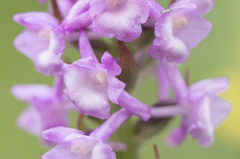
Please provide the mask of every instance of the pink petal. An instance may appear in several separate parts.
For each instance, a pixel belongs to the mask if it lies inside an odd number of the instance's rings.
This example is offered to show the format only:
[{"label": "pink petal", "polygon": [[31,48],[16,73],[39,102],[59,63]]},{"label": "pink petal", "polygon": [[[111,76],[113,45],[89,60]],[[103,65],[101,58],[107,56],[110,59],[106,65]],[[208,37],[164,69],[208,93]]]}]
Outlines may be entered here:
[{"label": "pink petal", "polygon": [[165,73],[165,72],[162,67],[161,64],[158,64],[156,72],[156,76],[158,83],[158,98],[161,102],[162,101],[169,99],[170,95],[170,91],[168,78]]},{"label": "pink petal", "polygon": [[13,87],[11,91],[14,96],[20,100],[26,101],[30,101],[36,98],[41,99],[48,99],[52,98],[52,94],[53,92],[51,88],[49,86],[45,85],[17,85]]},{"label": "pink petal", "polygon": [[49,45],[48,49],[40,53],[37,57],[36,61],[34,61],[35,63],[35,65],[39,71],[43,73],[47,76],[51,74],[57,73],[57,72],[61,71],[62,66],[63,64],[62,55],[64,52],[65,48],[65,44],[63,36],[61,33],[53,31],[51,31],[50,34]]},{"label": "pink petal", "polygon": [[47,13],[43,12],[26,12],[28,13],[23,13],[14,15],[13,19],[18,23],[28,28],[28,29],[32,29],[36,31],[38,31],[42,29],[51,27],[52,26],[57,26],[59,24],[57,19],[51,15]]},{"label": "pink petal", "polygon": [[67,136],[75,134],[78,135],[80,135],[84,133],[76,129],[64,127],[56,127],[54,128],[53,128],[46,130],[42,133],[42,137],[46,140],[51,142],[56,143],[58,144],[66,141]]},{"label": "pink petal", "polygon": [[214,128],[215,128],[224,121],[227,117],[228,116],[229,116],[232,110],[232,105],[228,102],[220,98],[216,97],[210,97],[210,101],[211,105],[210,104],[211,121]]},{"label": "pink petal", "polygon": [[116,159],[116,156],[111,147],[106,144],[100,142],[93,148],[92,153],[92,159]]},{"label": "pink petal", "polygon": [[178,128],[177,128],[174,130],[172,132],[166,140],[167,144],[168,144],[173,147],[176,147],[180,145],[185,139],[187,135],[187,132],[184,128],[180,127]]},{"label": "pink petal", "polygon": [[[90,0],[78,0],[80,1],[76,1],[76,2],[71,9],[69,13],[65,19],[65,21],[70,21],[80,15],[88,9],[89,7]],[[70,0],[65,0],[68,1]]]},{"label": "pink petal", "polygon": [[62,16],[65,17],[69,12],[73,6],[77,1],[78,0],[57,0],[57,3]]},{"label": "pink petal", "polygon": [[31,107],[29,107],[21,114],[17,120],[17,125],[24,130],[26,130],[26,131],[35,135],[40,135],[40,134],[43,129],[43,127],[41,119],[39,114],[37,110],[34,108],[30,106]]},{"label": "pink petal", "polygon": [[217,77],[219,78],[215,78],[203,80],[197,83],[192,85],[190,88],[190,92],[191,97],[189,97],[193,100],[201,98],[206,95],[215,95],[220,93],[227,89],[229,86],[229,82],[228,78],[224,77]]},{"label": "pink petal", "polygon": [[[71,152],[71,143],[63,143],[65,144],[60,144],[55,147],[54,148],[43,155],[42,156],[41,158],[44,159],[77,159],[79,156],[76,154]],[[85,159],[91,159],[90,157],[88,158],[82,158]]]},{"label": "pink petal", "polygon": [[118,100],[119,103],[121,107],[122,107],[129,111],[129,112],[138,116],[144,120],[147,121],[150,117],[150,107],[144,104],[131,95],[125,91],[123,91]]},{"label": "pink petal", "polygon": [[160,15],[162,10],[163,12],[164,8],[155,0],[148,0],[147,2],[149,3],[150,9],[150,16],[149,14],[150,18],[152,18],[153,20],[157,20],[157,19]]},{"label": "pink petal", "polygon": [[189,90],[181,74],[176,65],[176,64],[165,62],[167,61],[163,61],[161,64],[161,66],[165,72],[165,73],[168,78],[168,80],[173,90],[178,102],[179,102],[180,105],[185,103],[188,96]]},{"label": "pink petal", "polygon": [[90,25],[92,22],[88,11],[87,11],[83,13],[82,13],[79,15],[69,20],[67,20],[63,21],[62,26],[63,29],[67,32],[72,32],[78,29],[83,29]]},{"label": "pink petal", "polygon": [[191,49],[197,46],[197,44],[205,38],[209,33],[211,31],[212,25],[211,23],[200,16],[193,16],[189,15],[187,24],[183,27],[179,28],[175,34],[175,36],[179,37],[183,42],[187,45],[188,49]]},{"label": "pink petal", "polygon": [[80,53],[82,58],[86,58],[90,56],[91,58],[97,62],[98,62],[98,60],[96,56],[89,40],[85,30],[81,30],[79,34],[79,43]]},{"label": "pink petal", "polygon": [[193,138],[198,140],[201,146],[206,147],[211,146],[214,141],[214,128],[211,121],[210,107],[211,107],[210,103],[209,98],[204,98],[195,108],[191,108],[197,113],[188,114],[193,117],[192,118],[193,122],[191,126],[189,128],[189,132],[192,136]]},{"label": "pink petal", "polygon": [[126,85],[115,77],[116,76],[108,75],[108,82],[107,91],[108,97],[110,100],[112,102],[116,104],[119,104],[118,100],[122,92],[123,92]]},{"label": "pink petal", "polygon": [[150,9],[148,5],[145,1],[141,0],[129,0],[124,4],[122,4],[122,7],[117,8],[113,10],[107,8],[105,1],[101,0],[94,0],[91,4],[90,10],[90,14],[93,21],[93,28],[95,32],[101,35],[111,38],[115,37],[119,40],[131,42],[132,41],[140,36],[142,31],[141,26],[140,24],[144,23],[147,21],[149,14]]},{"label": "pink petal", "polygon": [[68,96],[75,105],[76,105],[80,112],[84,113],[86,115],[91,115],[99,118],[104,119],[108,118],[110,109],[110,105],[109,105],[107,97],[106,86],[97,83],[91,76],[92,72],[88,70],[81,68],[72,68],[67,70],[65,75],[64,77],[66,88],[66,92]]},{"label": "pink petal", "polygon": [[153,58],[160,59],[167,58],[168,61],[180,62],[184,62],[188,57],[189,55],[189,51],[188,49],[181,39],[178,38],[173,35],[172,25],[172,21],[170,16],[166,15],[162,15],[157,22],[155,28],[155,34],[156,38],[155,38],[152,46],[150,50],[150,53]]},{"label": "pink petal", "polygon": [[112,55],[107,52],[105,52],[102,57],[101,60],[103,67],[109,71],[109,72],[115,76],[117,76],[121,74],[121,67],[120,67],[112,56]]},{"label": "pink petal", "polygon": [[103,123],[92,132],[91,132],[90,136],[95,138],[99,138],[103,141],[107,141],[117,129],[131,117],[131,113],[130,113],[125,109],[121,109],[119,110],[110,116],[110,118]]},{"label": "pink petal", "polygon": [[14,42],[15,47],[21,52],[27,56],[32,60],[36,60],[37,56],[43,51],[47,50],[49,45],[49,42],[41,39],[38,37],[38,33],[34,31],[29,30],[25,30],[19,35],[17,37]]}]

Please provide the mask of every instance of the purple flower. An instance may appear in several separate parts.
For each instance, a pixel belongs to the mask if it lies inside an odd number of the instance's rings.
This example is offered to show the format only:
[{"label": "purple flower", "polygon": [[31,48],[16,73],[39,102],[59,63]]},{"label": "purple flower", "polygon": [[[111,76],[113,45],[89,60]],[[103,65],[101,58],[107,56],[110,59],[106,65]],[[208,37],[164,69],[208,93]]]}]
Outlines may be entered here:
[{"label": "purple flower", "polygon": [[112,116],[99,127],[90,134],[90,136],[83,135],[82,132],[74,129],[62,127],[58,127],[47,130],[42,133],[42,137],[46,140],[57,144],[57,146],[42,156],[42,159],[116,159],[116,156],[112,149],[109,145],[105,143],[109,138],[131,115],[126,110],[122,109],[113,114]]},{"label": "purple flower", "polygon": [[190,50],[193,48],[202,40],[208,35],[212,27],[211,23],[204,19],[202,16],[201,8],[194,4],[184,0],[182,1],[176,2],[169,6],[169,9],[162,11],[162,13],[155,25],[155,35],[156,37],[150,50],[150,54],[151,54],[153,58],[160,59],[166,58],[168,61],[179,62],[184,62],[188,58]]},{"label": "purple flower", "polygon": [[147,20],[149,16],[150,8],[148,3],[144,0],[92,0],[91,3],[89,11],[90,11],[90,15],[92,20],[92,24],[93,30],[101,35],[111,38],[115,38],[119,40],[124,41],[130,42],[136,39],[140,36],[142,31],[141,24],[145,23]]},{"label": "purple flower", "polygon": [[119,104],[127,109],[133,113],[138,115],[146,121],[149,117],[149,107],[140,102],[125,91],[124,90],[125,84],[119,80],[115,76],[120,75],[121,71],[120,67],[109,53],[105,52],[101,59],[102,65],[100,63],[90,56],[79,60],[68,66],[65,71],[64,79],[66,88],[65,92],[71,100],[77,107],[80,112],[86,115],[89,115],[103,119],[109,118],[110,106],[108,101],[109,99],[112,103]]},{"label": "purple flower", "polygon": [[182,117],[182,121],[180,127],[173,131],[168,139],[168,143],[173,146],[178,146],[185,138],[188,133],[195,139],[196,139],[200,142],[201,146],[209,146],[213,143],[214,139],[214,131],[217,126],[230,114],[231,110],[231,104],[216,96],[221,92],[225,90],[229,85],[228,79],[224,77],[220,77],[211,79],[207,79],[192,85],[189,89],[187,87],[181,75],[175,65],[164,62],[163,61],[162,66],[163,67],[176,96],[179,104],[185,112]]},{"label": "purple flower", "polygon": [[64,42],[63,35],[59,26],[57,19],[47,13],[39,12],[30,12],[28,13],[16,14],[13,19],[18,23],[26,27],[26,30],[24,31],[15,39],[14,44],[17,49],[24,54],[34,62],[37,70],[47,75],[54,73],[60,70],[63,62],[61,57],[64,52],[65,46]]},{"label": "purple flower", "polygon": [[68,111],[72,109],[72,104],[68,101],[66,97],[62,96],[60,97],[57,89],[59,88],[50,88],[49,86],[43,85],[17,85],[12,88],[12,92],[14,96],[20,100],[24,101],[29,103],[29,105],[26,109],[20,116],[17,121],[18,125],[18,126],[32,134],[39,136],[43,130],[51,128],[57,126],[67,126],[69,121],[68,116]]},{"label": "purple flower", "polygon": [[67,95],[76,106],[80,112],[86,115],[90,115],[101,119],[105,119],[109,117],[110,108],[109,99],[112,103],[120,105],[132,113],[137,115],[144,120],[148,120],[150,116],[150,108],[136,99],[124,90],[125,84],[115,77],[121,74],[121,68],[116,62],[112,56],[107,52],[104,53],[101,59],[101,63],[99,63],[97,58],[94,53],[85,31],[80,31],[79,42],[79,46],[82,59],[79,60],[65,67],[64,79],[65,87],[65,92]]},{"label": "purple flower", "polygon": [[136,39],[140,36],[142,31],[141,24],[146,23],[150,14],[151,17],[156,19],[159,14],[157,10],[162,8],[158,3],[158,7],[155,0],[148,2],[144,0],[94,0],[90,1],[90,0],[85,1],[79,1],[73,6],[68,15],[64,20],[62,26],[66,32],[71,32],[88,27],[90,27],[95,32],[101,35],[105,36],[109,38],[117,38],[118,40],[130,42]]},{"label": "purple flower", "polygon": [[86,136],[80,131],[74,129],[61,127],[57,127],[45,131],[42,135],[44,139],[48,141],[57,143],[57,146],[42,156],[42,159],[116,159],[115,154],[112,150],[110,146],[106,144],[100,139],[96,138],[97,137]]}]

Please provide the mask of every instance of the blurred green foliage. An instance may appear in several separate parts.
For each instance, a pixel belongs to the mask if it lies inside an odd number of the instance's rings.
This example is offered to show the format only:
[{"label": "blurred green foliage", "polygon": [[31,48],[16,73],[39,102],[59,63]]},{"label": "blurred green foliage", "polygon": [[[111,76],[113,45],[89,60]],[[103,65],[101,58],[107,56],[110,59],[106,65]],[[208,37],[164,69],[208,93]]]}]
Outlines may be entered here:
[{"label": "blurred green foliage", "polygon": [[[35,83],[42,83],[51,84],[52,78],[46,78],[36,71],[31,61],[17,51],[13,46],[14,37],[24,29],[12,21],[13,14],[22,12],[35,11],[44,11],[48,7],[39,4],[37,0],[22,0],[20,1],[2,1],[0,7],[1,26],[0,33],[1,50],[0,59],[1,59],[0,66],[1,79],[0,86],[0,103],[1,107],[0,122],[1,127],[0,132],[0,159],[12,159],[16,158],[23,159],[30,159],[39,158],[47,149],[42,147],[41,144],[37,138],[26,133],[18,128],[15,123],[17,117],[25,108],[26,104],[16,100],[11,96],[10,91],[11,87],[16,84]],[[182,66],[182,71],[186,68],[190,68],[190,75],[191,83],[205,78],[221,75],[219,70],[231,70],[239,66],[238,64],[239,60],[237,55],[238,41],[240,24],[239,19],[240,11],[238,7],[240,6],[240,1],[236,0],[226,1],[217,1],[215,7],[211,13],[206,16],[213,24],[213,29],[208,38],[201,42],[199,46],[193,50],[188,62]],[[174,149],[169,147],[164,144],[164,138],[171,129],[177,125],[178,119],[176,119],[169,127],[158,135],[153,137],[150,141],[146,141],[145,145],[141,149],[141,159],[154,159],[153,144],[157,144],[162,159],[238,159],[240,158],[240,143],[227,140],[217,133],[215,144],[210,148],[201,148],[197,142],[189,139],[179,148]],[[156,82],[153,77],[142,85],[135,91],[135,95],[147,104],[153,104],[156,100]],[[166,0],[160,0],[166,5]],[[228,75],[229,71],[224,73]]]}]

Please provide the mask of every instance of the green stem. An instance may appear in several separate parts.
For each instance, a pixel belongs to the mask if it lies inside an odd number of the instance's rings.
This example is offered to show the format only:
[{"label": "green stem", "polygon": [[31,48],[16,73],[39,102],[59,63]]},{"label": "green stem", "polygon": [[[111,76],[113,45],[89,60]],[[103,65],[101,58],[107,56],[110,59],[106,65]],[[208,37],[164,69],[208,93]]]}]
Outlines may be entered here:
[{"label": "green stem", "polygon": [[122,152],[118,152],[117,154],[117,158],[120,159],[138,159],[138,149],[139,145],[134,141],[134,127],[131,119],[128,120],[130,121],[128,121],[117,131],[115,136],[114,137],[116,140],[124,142],[127,146],[128,147],[126,151]]}]

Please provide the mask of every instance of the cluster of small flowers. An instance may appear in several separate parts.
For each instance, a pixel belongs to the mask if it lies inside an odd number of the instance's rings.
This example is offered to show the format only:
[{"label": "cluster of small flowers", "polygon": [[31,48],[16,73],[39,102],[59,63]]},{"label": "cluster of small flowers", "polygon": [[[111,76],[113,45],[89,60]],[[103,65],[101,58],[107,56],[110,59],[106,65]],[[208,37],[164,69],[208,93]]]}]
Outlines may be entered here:
[{"label": "cluster of small flowers", "polygon": [[[17,49],[33,61],[37,70],[47,76],[53,75],[55,79],[52,87],[44,85],[17,85],[12,88],[12,93],[16,98],[28,102],[30,106],[18,117],[18,125],[25,130],[42,138],[45,142],[58,144],[57,146],[42,156],[43,159],[116,159],[112,144],[107,141],[117,129],[134,114],[147,123],[151,119],[170,117],[182,115],[181,125],[171,133],[167,139],[168,143],[173,146],[179,146],[188,134],[199,141],[202,146],[210,146],[214,139],[214,129],[227,117],[231,110],[231,104],[216,96],[229,86],[228,78],[222,77],[204,80],[189,87],[178,69],[178,65],[186,61],[192,48],[208,35],[211,29],[211,23],[202,17],[213,8],[214,0],[174,0],[166,10],[156,0],[51,0],[49,7],[49,13],[41,12],[28,12],[14,15],[14,21],[27,28],[15,40],[14,44]],[[149,52],[152,58],[158,61],[157,72],[157,78],[159,85],[159,101],[167,101],[174,100],[176,104],[157,107],[152,107],[143,103],[126,91],[127,82],[120,80],[119,75],[127,69],[131,70],[135,65],[134,59],[124,42],[133,42],[146,32],[144,30],[154,30],[155,37],[145,52]],[[97,128],[88,132],[84,132],[69,127],[69,111],[78,111],[80,114],[106,120]],[[92,41],[102,39],[102,37],[113,38],[117,39],[120,52],[120,56],[115,58],[108,52],[96,56]],[[77,40],[81,58],[71,63],[64,62],[62,58],[66,44],[74,44]],[[110,102],[123,107],[111,114],[110,109]],[[168,90],[172,89],[175,96],[171,97]],[[136,53],[136,57],[146,57],[141,53]],[[47,0],[40,0],[42,4]]]}]

